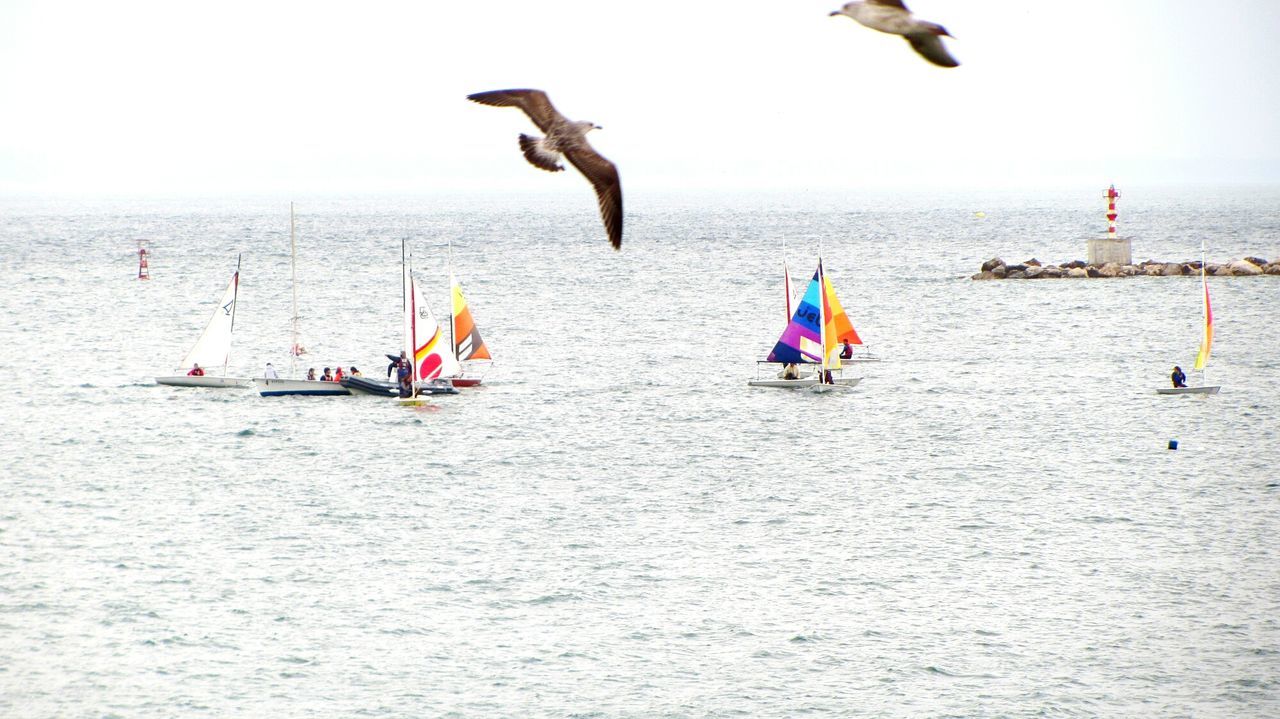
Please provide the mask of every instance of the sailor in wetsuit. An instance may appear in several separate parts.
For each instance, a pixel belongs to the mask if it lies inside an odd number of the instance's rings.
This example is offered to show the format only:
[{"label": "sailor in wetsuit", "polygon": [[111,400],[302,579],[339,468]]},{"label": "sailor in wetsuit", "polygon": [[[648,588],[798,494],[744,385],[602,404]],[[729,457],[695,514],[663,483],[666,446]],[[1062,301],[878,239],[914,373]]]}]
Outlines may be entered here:
[{"label": "sailor in wetsuit", "polygon": [[1185,375],[1179,366],[1175,366],[1171,375],[1172,383],[1174,388],[1182,388],[1187,386],[1185,383],[1186,379]]}]

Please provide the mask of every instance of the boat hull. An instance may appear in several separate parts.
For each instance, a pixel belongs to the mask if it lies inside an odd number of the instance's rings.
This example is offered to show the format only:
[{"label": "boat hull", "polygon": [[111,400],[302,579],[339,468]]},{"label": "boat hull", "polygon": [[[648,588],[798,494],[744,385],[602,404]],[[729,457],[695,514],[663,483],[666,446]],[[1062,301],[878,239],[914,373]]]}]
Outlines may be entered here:
[{"label": "boat hull", "polygon": [[1195,387],[1161,388],[1156,390],[1157,394],[1164,395],[1203,394],[1218,394],[1222,386],[1193,386]]},{"label": "boat hull", "polygon": [[316,380],[301,380],[270,378],[253,378],[260,395],[265,397],[294,395],[305,396],[329,396],[350,395],[351,391],[337,382]]},{"label": "boat hull", "polygon": [[206,375],[202,376],[179,375],[175,376],[155,376],[155,383],[162,385],[181,387],[228,388],[241,388],[250,386],[254,380],[250,378],[244,378]]},{"label": "boat hull", "polygon": [[[748,385],[752,387],[788,388],[796,389],[820,386],[816,377],[809,377],[792,380],[782,379],[761,379],[748,381]],[[835,379],[835,385],[839,387],[850,388],[855,386],[863,379],[857,376],[852,378],[839,378]]]},{"label": "boat hull", "polygon": [[479,378],[457,377],[452,377],[450,380],[454,387],[470,387],[479,386],[482,380]]},{"label": "boat hull", "polygon": [[392,382],[360,377],[344,377],[339,383],[355,394],[388,397],[395,397],[399,395],[398,387]]}]

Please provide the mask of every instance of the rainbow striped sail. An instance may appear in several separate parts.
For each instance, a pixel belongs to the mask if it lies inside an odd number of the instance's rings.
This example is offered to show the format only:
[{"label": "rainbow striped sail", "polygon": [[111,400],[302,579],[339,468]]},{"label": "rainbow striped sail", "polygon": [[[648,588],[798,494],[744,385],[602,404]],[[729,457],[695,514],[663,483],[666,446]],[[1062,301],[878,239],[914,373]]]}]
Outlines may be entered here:
[{"label": "rainbow striped sail", "polygon": [[834,356],[842,341],[848,340],[852,344],[863,344],[840,303],[830,280],[824,275],[820,259],[819,265],[781,336],[767,358],[769,362],[823,364],[834,367],[840,366],[838,356]]},{"label": "rainbow striped sail", "polygon": [[820,284],[821,270],[819,266],[795,309],[788,324],[767,358],[769,362],[794,363],[823,363],[821,316],[822,312],[818,304],[821,300]]}]

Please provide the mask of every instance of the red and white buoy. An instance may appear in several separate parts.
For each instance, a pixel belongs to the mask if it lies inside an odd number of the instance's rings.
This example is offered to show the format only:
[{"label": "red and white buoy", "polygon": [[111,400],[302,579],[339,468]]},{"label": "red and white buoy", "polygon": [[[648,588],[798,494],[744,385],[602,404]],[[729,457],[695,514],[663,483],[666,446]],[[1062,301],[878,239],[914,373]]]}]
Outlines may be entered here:
[{"label": "red and white buoy", "polygon": [[1107,219],[1109,224],[1108,229],[1108,239],[1113,240],[1117,239],[1116,228],[1116,221],[1117,215],[1116,202],[1120,195],[1112,183],[1104,196],[1107,201],[1108,205]]},{"label": "red and white buoy", "polygon": [[149,252],[146,241],[140,240],[138,242],[139,247],[138,252],[139,259],[138,276],[139,280],[150,280],[149,269]]}]

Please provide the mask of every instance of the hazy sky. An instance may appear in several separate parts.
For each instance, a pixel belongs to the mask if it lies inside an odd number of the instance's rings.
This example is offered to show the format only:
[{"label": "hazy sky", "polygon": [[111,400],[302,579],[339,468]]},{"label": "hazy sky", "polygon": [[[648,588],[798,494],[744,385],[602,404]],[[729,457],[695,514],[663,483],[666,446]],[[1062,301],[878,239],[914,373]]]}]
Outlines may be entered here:
[{"label": "hazy sky", "polygon": [[478,106],[463,99],[470,92],[517,87],[544,88],[564,114],[604,126],[590,136],[595,147],[618,165],[626,189],[832,189],[885,185],[935,187],[1059,185],[1073,183],[1280,181],[1280,2],[1270,0],[915,0],[917,16],[945,24],[957,38],[948,44],[963,66],[950,70],[929,66],[901,40],[828,15],[838,0],[547,0],[439,2],[236,2],[0,0],[0,191],[94,193],[420,192],[441,189],[536,190],[585,181],[568,173],[554,179],[524,163],[515,135],[534,129],[518,110]]}]

